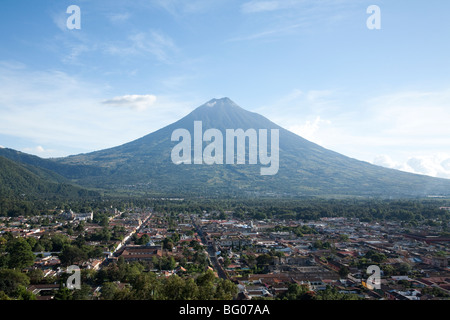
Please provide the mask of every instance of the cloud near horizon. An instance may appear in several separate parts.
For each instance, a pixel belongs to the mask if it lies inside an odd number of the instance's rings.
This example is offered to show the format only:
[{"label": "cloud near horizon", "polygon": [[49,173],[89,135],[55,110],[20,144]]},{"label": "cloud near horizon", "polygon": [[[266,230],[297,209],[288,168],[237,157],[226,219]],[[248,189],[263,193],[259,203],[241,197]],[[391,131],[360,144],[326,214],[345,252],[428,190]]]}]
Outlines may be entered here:
[{"label": "cloud near horizon", "polygon": [[29,148],[24,148],[23,151],[27,153],[43,156],[51,155],[55,150],[47,149],[46,149],[40,145],[37,146]]},{"label": "cloud near horizon", "polygon": [[399,170],[412,173],[425,175],[442,178],[450,179],[450,155],[442,154],[433,154],[435,155],[418,156],[409,158],[403,162],[395,161],[390,157],[386,155],[377,155],[373,161],[373,164],[388,168]]},{"label": "cloud near horizon", "polygon": [[278,124],[310,141],[326,148],[350,157],[385,167],[413,173],[443,178],[450,178],[450,154],[440,154],[446,150],[450,150],[450,128],[447,123],[450,116],[450,89],[431,91],[395,91],[382,95],[353,100],[346,104],[342,104],[348,92],[323,88],[312,90],[303,90],[297,87],[278,100],[256,110]]},{"label": "cloud near horizon", "polygon": [[330,125],[331,121],[327,120],[323,120],[320,116],[318,116],[313,120],[308,120],[304,123],[300,125],[296,125],[287,127],[288,130],[291,131],[308,140],[316,143],[321,144],[321,140],[317,140],[316,134],[320,129],[322,125]]}]

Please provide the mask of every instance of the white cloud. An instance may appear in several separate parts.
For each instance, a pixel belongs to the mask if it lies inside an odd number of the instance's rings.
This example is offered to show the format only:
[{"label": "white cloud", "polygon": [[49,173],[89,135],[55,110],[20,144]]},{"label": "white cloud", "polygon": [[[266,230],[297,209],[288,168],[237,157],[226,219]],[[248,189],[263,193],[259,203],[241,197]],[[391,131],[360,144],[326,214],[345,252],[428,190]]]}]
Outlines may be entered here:
[{"label": "white cloud", "polygon": [[[265,114],[273,121],[281,121],[285,123],[288,121],[294,122],[289,124],[288,126],[297,125],[299,117],[316,117],[317,115],[326,114],[335,109],[339,104],[337,95],[340,93],[332,90],[313,90],[305,91],[297,88],[281,97],[276,101],[265,106],[260,107],[256,111]],[[283,115],[278,111],[283,110]]]},{"label": "white cloud", "polygon": [[78,59],[82,54],[90,51],[94,49],[86,44],[82,44],[78,43],[76,44],[69,44],[67,45],[69,52],[62,57],[62,61],[65,63],[72,64],[80,64],[79,59]]},{"label": "white cloud", "polygon": [[56,26],[61,30],[59,31],[68,32],[67,23],[68,16],[64,10],[57,13],[53,13],[52,16],[53,21]]},{"label": "white cloud", "polygon": [[280,3],[276,1],[249,1],[251,2],[244,3],[241,8],[243,13],[252,13],[266,11],[271,11],[279,9],[280,5]]},{"label": "white cloud", "polygon": [[392,159],[390,156],[386,155],[377,155],[374,159],[372,163],[376,165],[394,169],[399,169],[402,167],[398,163],[393,160]]},{"label": "white cloud", "polygon": [[[67,24],[68,15],[65,10],[59,10],[50,13],[53,22],[60,31],[55,33],[51,37],[47,37],[35,45],[39,48],[39,50],[45,49],[49,53],[53,54],[61,60],[64,64],[77,65],[82,65],[87,62],[80,58],[85,54],[96,51],[98,50],[100,41],[92,40],[91,34],[83,31],[83,22],[81,31],[76,29],[76,31],[68,29]],[[83,6],[81,10],[83,18]]]},{"label": "white cloud", "polygon": [[173,62],[175,56],[179,51],[172,38],[159,31],[152,30],[149,32],[140,32],[129,36],[127,41],[123,41],[118,44],[116,43],[110,43],[105,45],[105,50],[110,54],[124,56],[128,58],[131,56],[151,54],[160,62],[163,62],[169,64]]},{"label": "white cloud", "polygon": [[[311,33],[317,30],[334,28],[346,21],[356,13],[361,11],[361,6],[362,0],[322,0],[318,1],[298,0],[252,0],[244,3],[240,6],[241,12],[245,17],[250,25],[255,27],[252,33],[236,35],[226,42],[242,41],[267,39],[272,40],[286,35],[299,34],[303,32]],[[264,20],[263,28],[261,31],[261,16]]]},{"label": "white cloud", "polygon": [[330,97],[333,93],[331,90],[312,90],[308,92],[307,91],[306,98],[309,102],[315,102],[319,100],[325,99]]},{"label": "white cloud", "polygon": [[[138,56],[144,56],[148,58],[150,54],[160,62],[167,63],[171,63],[176,60],[174,56],[178,53],[178,48],[171,37],[158,30],[143,31],[135,32],[126,37],[120,37],[115,40],[100,38],[96,38],[91,33],[81,32],[75,32],[67,28],[66,23],[67,15],[58,12],[53,14],[52,19],[61,32],[57,34],[51,39],[47,39],[43,45],[46,49],[59,55],[62,62],[77,65],[87,62],[79,58],[84,54],[92,52],[100,52],[104,54],[115,55],[132,59]],[[106,13],[106,19],[114,24],[118,24],[126,22],[131,19],[132,15],[127,11],[122,12]]]},{"label": "white cloud", "polygon": [[447,171],[449,171],[450,173],[450,158],[449,158],[445,160],[444,160],[440,163],[442,167],[443,168]]},{"label": "white cloud", "polygon": [[1,145],[0,144],[0,149],[4,149],[5,147]]},{"label": "white cloud", "polygon": [[271,37],[291,34],[297,30],[302,28],[306,26],[306,23],[302,22],[303,23],[297,23],[288,25],[276,26],[266,30],[252,34],[246,35],[241,35],[226,40],[225,42],[236,42],[243,41],[254,40]]},{"label": "white cloud", "polygon": [[26,67],[23,63],[17,61],[11,60],[1,60],[0,62],[0,66],[9,69],[14,69],[18,70],[23,69]]},{"label": "white cloud", "polygon": [[42,154],[40,155],[47,153],[52,152],[52,150],[47,150],[45,149],[41,146],[35,146],[37,147],[29,148],[24,148],[23,151],[28,153],[37,154]]},{"label": "white cloud", "polygon": [[332,121],[326,120],[322,120],[320,116],[318,116],[312,121],[309,120],[304,123],[300,125],[292,126],[285,128],[287,129],[310,141],[321,144],[321,141],[317,136],[318,131],[321,129],[321,125],[325,124],[326,125],[330,125]]},{"label": "white cloud", "polygon": [[162,8],[173,16],[178,17],[182,15],[189,14],[193,14],[204,13],[211,9],[219,6],[222,4],[229,4],[229,0],[213,0],[215,1],[207,0],[188,0],[190,1],[182,0],[155,0],[154,4]]},{"label": "white cloud", "polygon": [[253,13],[273,11],[289,8],[303,1],[293,1],[289,0],[277,1],[276,0],[268,1],[253,0],[242,4],[241,9],[242,13]]},{"label": "white cloud", "polygon": [[139,111],[143,111],[155,104],[157,98],[153,95],[123,95],[125,96],[116,97],[102,102],[103,104],[121,107],[125,107],[133,109]]},{"label": "white cloud", "polygon": [[118,13],[110,14],[107,16],[110,21],[114,23],[122,23],[130,19],[131,15],[130,13],[126,12],[122,13]]},{"label": "white cloud", "polygon": [[384,155],[379,155],[375,157],[373,164],[385,167],[404,171],[412,173],[421,174],[435,177],[446,178],[450,178],[450,154],[437,153],[423,156],[414,156],[402,161],[394,161],[390,156]]},{"label": "white cloud", "polygon": [[435,137],[444,137],[446,138],[450,136],[450,128],[448,119],[450,119],[450,90],[442,90],[444,91],[427,92],[413,91],[396,93],[375,98],[368,102],[369,111],[371,115],[371,120],[376,122],[381,125],[382,132],[393,136],[401,136],[413,139],[426,137],[430,138]]},{"label": "white cloud", "polygon": [[294,89],[273,103],[254,110],[256,112],[260,113],[276,123],[289,130],[310,141],[326,147],[326,143],[330,133],[334,129],[332,117],[335,109],[338,104],[335,97],[338,93],[331,90],[315,90],[303,91],[299,89]]},{"label": "white cloud", "polygon": [[311,9],[315,12],[320,11],[322,12],[332,10],[336,10],[336,8],[340,8],[358,5],[358,2],[363,2],[356,0],[322,0],[318,1],[298,0],[253,0],[246,2],[241,5],[241,12],[246,14],[250,14],[268,12],[278,11],[283,10],[303,10],[303,11]]}]

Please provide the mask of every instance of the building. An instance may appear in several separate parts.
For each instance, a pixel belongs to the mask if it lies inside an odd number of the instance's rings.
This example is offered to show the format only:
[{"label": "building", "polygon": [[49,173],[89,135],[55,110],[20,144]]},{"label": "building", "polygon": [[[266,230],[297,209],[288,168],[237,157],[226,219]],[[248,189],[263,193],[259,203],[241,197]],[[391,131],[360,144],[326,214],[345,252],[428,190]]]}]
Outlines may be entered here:
[{"label": "building", "polygon": [[93,212],[85,213],[75,213],[71,210],[70,210],[61,214],[62,218],[69,220],[75,220],[82,221],[93,220]]},{"label": "building", "polygon": [[125,247],[122,252],[120,256],[124,258],[125,261],[139,261],[152,260],[154,256],[155,257],[160,257],[163,255],[163,251],[162,251],[160,246],[155,246],[151,247]]}]

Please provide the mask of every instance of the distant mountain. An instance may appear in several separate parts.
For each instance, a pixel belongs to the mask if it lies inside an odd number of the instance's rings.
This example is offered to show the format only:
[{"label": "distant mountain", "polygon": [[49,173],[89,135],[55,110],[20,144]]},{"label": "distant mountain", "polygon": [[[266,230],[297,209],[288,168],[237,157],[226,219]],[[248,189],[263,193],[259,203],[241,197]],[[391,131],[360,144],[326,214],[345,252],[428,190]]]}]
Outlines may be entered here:
[{"label": "distant mountain", "polygon": [[29,165],[17,163],[4,157],[0,157],[0,193],[1,197],[18,196],[29,198],[39,198],[62,197],[79,198],[89,196],[99,196],[97,192],[91,191],[69,184],[66,179],[51,171]]},{"label": "distant mountain", "polygon": [[[210,100],[178,121],[144,137],[117,147],[63,158],[47,160],[38,158],[33,160],[35,164],[53,171],[83,186],[132,191],[136,190],[148,192],[152,194],[177,195],[189,195],[205,197],[218,196],[271,197],[326,196],[421,197],[429,195],[450,195],[450,180],[428,177],[384,168],[347,157],[319,146],[281,127],[260,115],[243,109],[227,98]],[[177,129],[186,129],[193,139],[195,121],[202,121],[203,132],[208,129],[218,129],[224,136],[227,129],[246,129],[265,130],[279,129],[279,169],[276,175],[261,175],[260,168],[265,166],[258,164],[247,165],[229,164],[200,165],[196,164],[173,164],[171,157],[172,149],[180,142],[171,140],[172,133]],[[23,153],[20,157],[22,162],[26,157]],[[204,142],[203,148],[210,143]],[[193,149],[190,154],[195,157]]]},{"label": "distant mountain", "polygon": [[[28,169],[42,176],[55,182],[68,182],[68,179],[75,179],[80,176],[97,175],[102,174],[101,169],[96,167],[80,165],[73,165],[69,166],[64,164],[60,164],[54,161],[25,153],[9,148],[0,148],[0,155],[16,162],[28,165]],[[36,172],[34,171],[38,168],[43,169]],[[46,176],[44,172],[48,173]]]}]

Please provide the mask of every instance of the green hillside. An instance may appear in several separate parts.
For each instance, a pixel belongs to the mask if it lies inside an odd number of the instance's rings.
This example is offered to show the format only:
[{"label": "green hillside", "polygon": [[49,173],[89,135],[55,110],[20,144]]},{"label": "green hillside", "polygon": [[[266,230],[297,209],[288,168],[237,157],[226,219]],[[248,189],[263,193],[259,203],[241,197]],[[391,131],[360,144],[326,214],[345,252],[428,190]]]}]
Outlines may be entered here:
[{"label": "green hillside", "polygon": [[65,179],[50,171],[28,165],[19,164],[0,156],[0,195],[3,197],[20,196],[26,198],[38,198],[63,197],[76,198],[90,196],[98,196],[98,192],[89,191],[80,187],[74,186],[67,183],[61,183],[57,181]]}]

